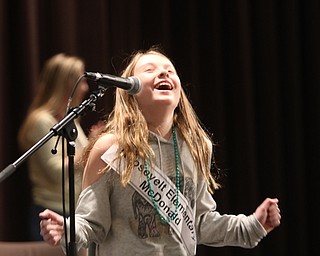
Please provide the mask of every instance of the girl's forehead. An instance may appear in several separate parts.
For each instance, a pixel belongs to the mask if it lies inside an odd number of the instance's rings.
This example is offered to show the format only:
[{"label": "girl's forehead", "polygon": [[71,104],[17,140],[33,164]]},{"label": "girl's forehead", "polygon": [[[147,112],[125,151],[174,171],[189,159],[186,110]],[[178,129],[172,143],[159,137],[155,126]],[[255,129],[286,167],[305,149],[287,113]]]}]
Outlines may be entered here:
[{"label": "girl's forehead", "polygon": [[141,56],[137,63],[136,62],[136,67],[141,66],[147,65],[150,64],[155,64],[155,65],[159,64],[163,65],[164,64],[170,65],[174,66],[173,65],[170,60],[166,57],[162,55],[154,54],[146,54],[142,56]]}]

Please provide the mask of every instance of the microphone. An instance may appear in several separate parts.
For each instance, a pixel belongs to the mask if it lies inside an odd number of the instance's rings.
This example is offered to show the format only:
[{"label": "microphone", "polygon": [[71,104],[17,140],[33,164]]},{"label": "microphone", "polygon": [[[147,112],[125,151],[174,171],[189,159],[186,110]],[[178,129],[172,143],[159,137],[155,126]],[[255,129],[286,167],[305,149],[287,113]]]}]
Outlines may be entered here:
[{"label": "microphone", "polygon": [[110,85],[126,90],[128,94],[132,94],[132,95],[137,93],[140,92],[141,88],[141,84],[140,80],[136,77],[132,76],[127,78],[119,77],[112,75],[107,74],[103,74],[96,72],[85,72],[84,75],[87,79],[92,80],[105,87],[109,85]]}]

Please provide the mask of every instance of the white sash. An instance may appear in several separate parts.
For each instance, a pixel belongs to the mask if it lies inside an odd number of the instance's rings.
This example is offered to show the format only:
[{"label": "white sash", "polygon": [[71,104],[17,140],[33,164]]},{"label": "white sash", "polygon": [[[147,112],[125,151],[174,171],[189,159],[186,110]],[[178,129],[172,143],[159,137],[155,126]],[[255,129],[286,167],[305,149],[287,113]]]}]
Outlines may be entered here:
[{"label": "white sash", "polygon": [[[183,243],[188,252],[189,255],[195,255],[196,251],[196,233],[194,223],[193,211],[187,200],[182,193],[179,193],[178,200],[179,202],[177,211],[175,214],[177,197],[176,192],[176,186],[159,168],[151,164],[149,166],[152,170],[148,174],[144,169],[144,164],[137,160],[134,169],[133,174],[129,183],[133,188],[151,204],[153,204],[147,178],[149,174],[151,187],[154,193],[154,198],[161,214],[166,219],[173,219],[169,224]],[[108,164],[119,174],[124,168],[124,159],[121,160],[121,165],[119,165],[119,161],[114,161],[117,155],[117,145],[113,145],[102,155],[101,159]]]}]

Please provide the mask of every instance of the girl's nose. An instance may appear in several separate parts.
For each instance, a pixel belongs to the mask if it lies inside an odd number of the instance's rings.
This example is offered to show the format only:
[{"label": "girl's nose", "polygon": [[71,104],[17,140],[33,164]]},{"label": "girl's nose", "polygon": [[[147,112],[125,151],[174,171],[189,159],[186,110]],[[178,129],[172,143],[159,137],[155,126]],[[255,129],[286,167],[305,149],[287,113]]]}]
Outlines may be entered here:
[{"label": "girl's nose", "polygon": [[159,73],[159,77],[164,77],[168,75],[168,71],[166,70],[161,70],[160,75]]}]

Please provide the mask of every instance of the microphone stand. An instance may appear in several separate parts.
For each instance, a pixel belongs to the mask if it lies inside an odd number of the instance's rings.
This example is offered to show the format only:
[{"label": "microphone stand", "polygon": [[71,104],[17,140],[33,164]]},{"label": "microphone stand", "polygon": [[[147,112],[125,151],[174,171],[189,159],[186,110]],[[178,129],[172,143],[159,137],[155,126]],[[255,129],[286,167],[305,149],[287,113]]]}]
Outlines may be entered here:
[{"label": "microphone stand", "polygon": [[70,239],[69,246],[67,245],[69,249],[69,255],[72,256],[76,255],[75,230],[75,201],[74,194],[75,196],[74,185],[74,167],[75,145],[75,140],[78,134],[73,120],[79,116],[84,110],[89,109],[92,111],[94,110],[96,106],[95,102],[100,98],[104,96],[106,89],[100,86],[99,89],[91,94],[88,99],[82,102],[78,107],[72,108],[69,112],[60,122],[53,126],[47,134],[43,137],[27,151],[14,162],[10,164],[4,169],[0,173],[0,183],[13,173],[23,162],[41,147],[49,140],[54,136],[61,134],[67,139],[68,168],[69,172],[69,195],[70,225]]}]

